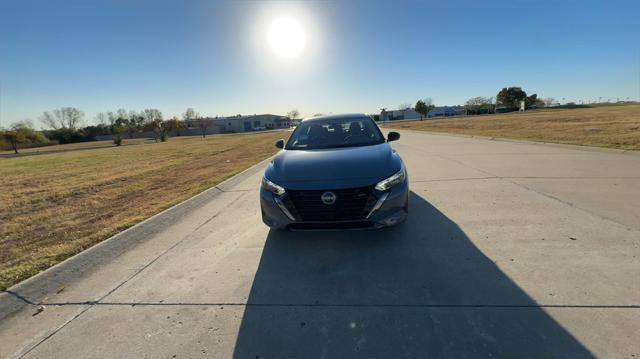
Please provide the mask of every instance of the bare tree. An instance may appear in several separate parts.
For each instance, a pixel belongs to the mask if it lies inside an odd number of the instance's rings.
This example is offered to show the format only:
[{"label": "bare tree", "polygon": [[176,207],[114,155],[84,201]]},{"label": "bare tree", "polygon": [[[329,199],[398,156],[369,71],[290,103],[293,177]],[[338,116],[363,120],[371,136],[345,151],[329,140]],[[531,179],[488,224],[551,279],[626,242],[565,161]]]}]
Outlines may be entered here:
[{"label": "bare tree", "polygon": [[81,126],[84,115],[82,111],[74,107],[64,107],[59,109],[56,109],[50,112],[44,112],[40,119],[43,124],[48,127],[55,130],[60,129],[69,129],[74,130]]},{"label": "bare tree", "polygon": [[107,114],[107,117],[109,125],[112,127],[115,125],[115,122],[117,118],[114,112],[109,111],[105,114]]},{"label": "bare tree", "polygon": [[480,97],[475,97],[468,99],[465,103],[464,107],[468,114],[484,114],[493,112],[493,97],[484,97],[478,96]]},{"label": "bare tree", "polygon": [[44,112],[40,119],[43,125],[51,129],[57,129],[60,127],[58,123],[57,119],[54,118],[52,114],[48,112]]},{"label": "bare tree", "polygon": [[186,122],[192,121],[200,117],[199,113],[197,112],[192,108],[187,108],[185,112],[182,116],[183,120]]},{"label": "bare tree", "polygon": [[95,116],[95,120],[97,124],[104,125],[108,125],[109,117],[110,116],[106,113],[102,112],[98,112]]},{"label": "bare tree", "polygon": [[210,121],[211,120],[202,117],[198,117],[195,119],[197,127],[200,129],[203,138],[207,137],[206,136],[207,128],[209,127]]},{"label": "bare tree", "polygon": [[300,115],[299,111],[296,109],[292,109],[291,111],[287,112],[287,117],[292,120],[298,119]]},{"label": "bare tree", "polygon": [[145,122],[152,122],[158,120],[162,120],[163,116],[161,111],[157,109],[145,109],[141,114],[144,118]]},{"label": "bare tree", "polygon": [[411,108],[411,104],[409,103],[401,103],[401,104],[397,106],[399,107],[396,109],[401,110],[406,110]]},{"label": "bare tree", "polygon": [[552,106],[557,103],[557,101],[556,99],[552,97],[548,97],[543,100],[546,108]]},{"label": "bare tree", "polygon": [[121,108],[117,110],[116,114],[117,118],[129,118],[130,115],[134,115],[137,113],[134,111],[130,111],[128,112],[124,109]]}]

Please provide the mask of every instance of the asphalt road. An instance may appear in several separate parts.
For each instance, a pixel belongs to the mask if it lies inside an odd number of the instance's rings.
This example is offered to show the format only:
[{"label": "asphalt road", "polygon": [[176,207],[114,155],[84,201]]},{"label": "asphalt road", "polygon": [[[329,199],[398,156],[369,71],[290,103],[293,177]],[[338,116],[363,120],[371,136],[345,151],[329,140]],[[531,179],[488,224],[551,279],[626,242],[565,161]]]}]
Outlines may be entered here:
[{"label": "asphalt road", "polygon": [[[0,357],[20,356],[41,358],[142,357],[158,358],[233,357],[583,357],[640,358],[640,155],[596,150],[580,150],[569,147],[403,132],[401,140],[392,144],[403,156],[411,178],[410,218],[400,227],[378,231],[326,232],[319,233],[270,231],[260,222],[257,191],[262,171],[253,170],[199,200],[151,220],[135,229],[12,289],[13,293],[1,293],[0,300],[25,306],[0,321]],[[38,312],[40,300],[46,305]]]}]

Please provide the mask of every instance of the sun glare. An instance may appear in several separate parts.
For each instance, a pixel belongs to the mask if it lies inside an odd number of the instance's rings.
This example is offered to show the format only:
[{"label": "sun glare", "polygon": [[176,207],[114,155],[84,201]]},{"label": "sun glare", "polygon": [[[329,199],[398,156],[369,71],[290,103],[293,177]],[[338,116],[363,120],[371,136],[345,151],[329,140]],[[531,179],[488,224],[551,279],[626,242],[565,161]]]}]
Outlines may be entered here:
[{"label": "sun glare", "polygon": [[306,34],[301,24],[293,18],[287,17],[283,17],[275,20],[270,24],[268,32],[268,41],[273,53],[280,57],[290,59],[297,58],[304,49],[306,40]]}]

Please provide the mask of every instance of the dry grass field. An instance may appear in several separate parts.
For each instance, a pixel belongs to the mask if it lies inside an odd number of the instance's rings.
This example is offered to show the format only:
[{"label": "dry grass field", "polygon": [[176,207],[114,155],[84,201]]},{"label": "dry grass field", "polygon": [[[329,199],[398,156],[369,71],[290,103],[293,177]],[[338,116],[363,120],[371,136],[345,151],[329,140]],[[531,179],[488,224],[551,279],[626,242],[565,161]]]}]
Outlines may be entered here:
[{"label": "dry grass field", "polygon": [[385,123],[382,127],[462,134],[568,144],[604,147],[631,150],[640,150],[640,104],[628,104],[575,109],[554,109],[491,115],[485,115],[409,122]]},{"label": "dry grass field", "polygon": [[170,138],[168,142],[144,143],[136,145],[56,153],[44,155],[0,159],[0,174],[3,189],[0,194],[0,289],[4,289],[49,267],[133,225],[222,181],[278,151],[273,144],[276,139],[289,136],[289,132],[269,132],[265,133],[209,136],[205,139],[198,137]]}]

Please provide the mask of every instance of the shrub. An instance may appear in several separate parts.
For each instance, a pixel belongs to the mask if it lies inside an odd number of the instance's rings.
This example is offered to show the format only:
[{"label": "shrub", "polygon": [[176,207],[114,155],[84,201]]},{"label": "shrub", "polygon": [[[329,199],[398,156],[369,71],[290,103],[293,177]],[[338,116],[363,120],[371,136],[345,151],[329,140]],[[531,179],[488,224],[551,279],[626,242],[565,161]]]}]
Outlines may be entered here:
[{"label": "shrub", "polygon": [[120,146],[122,142],[122,137],[119,135],[117,135],[113,137],[113,142],[116,146]]}]

